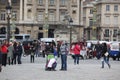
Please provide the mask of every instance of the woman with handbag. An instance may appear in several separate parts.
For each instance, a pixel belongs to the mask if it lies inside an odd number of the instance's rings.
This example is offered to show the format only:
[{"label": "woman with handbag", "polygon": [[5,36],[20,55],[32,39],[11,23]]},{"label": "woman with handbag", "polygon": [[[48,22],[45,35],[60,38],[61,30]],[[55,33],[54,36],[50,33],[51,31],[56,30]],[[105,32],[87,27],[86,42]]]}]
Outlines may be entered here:
[{"label": "woman with handbag", "polygon": [[104,62],[108,65],[109,69],[111,67],[109,61],[109,54],[107,48],[108,50],[107,45],[106,43],[102,43],[102,68],[104,68]]}]

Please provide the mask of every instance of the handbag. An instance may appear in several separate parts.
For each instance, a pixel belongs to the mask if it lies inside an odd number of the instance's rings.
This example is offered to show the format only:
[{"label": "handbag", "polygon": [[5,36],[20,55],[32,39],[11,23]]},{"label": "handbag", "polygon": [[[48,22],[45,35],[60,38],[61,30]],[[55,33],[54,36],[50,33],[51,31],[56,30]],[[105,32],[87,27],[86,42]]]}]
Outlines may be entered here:
[{"label": "handbag", "polygon": [[108,56],[110,54],[107,52],[106,51],[105,56]]}]

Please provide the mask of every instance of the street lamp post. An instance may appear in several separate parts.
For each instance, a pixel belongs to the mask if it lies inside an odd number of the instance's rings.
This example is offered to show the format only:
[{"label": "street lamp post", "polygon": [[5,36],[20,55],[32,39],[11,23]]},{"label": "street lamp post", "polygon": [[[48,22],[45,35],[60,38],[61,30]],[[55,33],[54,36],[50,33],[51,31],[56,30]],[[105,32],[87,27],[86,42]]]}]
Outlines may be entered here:
[{"label": "street lamp post", "polygon": [[15,31],[15,27],[16,27],[15,23],[16,17],[15,19],[15,14],[16,13],[12,14],[12,20],[11,31],[12,39],[14,40],[15,39],[14,35]]},{"label": "street lamp post", "polygon": [[96,28],[97,30],[96,25],[96,14],[97,10],[94,4],[93,11],[93,21],[92,34],[92,39],[97,39],[97,35]]},{"label": "street lamp post", "polygon": [[64,16],[65,20],[69,21],[68,22],[68,27],[70,31],[69,30],[70,34],[70,44],[71,46],[72,38],[72,27],[71,23],[73,23],[73,21],[71,17],[69,16],[71,15],[66,15]]},{"label": "street lamp post", "polygon": [[9,44],[10,36],[10,19],[11,11],[12,7],[11,6],[9,1],[6,7],[7,13],[7,40]]},{"label": "street lamp post", "polygon": [[69,21],[70,33],[70,46],[72,42],[72,27],[70,23],[73,23],[72,17],[71,19],[70,17]]},{"label": "street lamp post", "polygon": [[46,11],[44,18],[45,16],[44,20],[45,18],[44,23],[44,25],[43,25],[45,33],[46,34],[45,37],[48,37],[48,27],[49,29],[48,20],[48,13]]}]

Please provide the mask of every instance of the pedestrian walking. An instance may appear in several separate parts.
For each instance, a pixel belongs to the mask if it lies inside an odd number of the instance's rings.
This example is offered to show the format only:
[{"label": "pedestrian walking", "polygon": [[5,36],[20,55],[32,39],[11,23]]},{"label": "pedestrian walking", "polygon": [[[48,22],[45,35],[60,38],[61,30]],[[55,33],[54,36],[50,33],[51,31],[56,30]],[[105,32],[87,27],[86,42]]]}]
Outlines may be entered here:
[{"label": "pedestrian walking", "polygon": [[39,48],[40,50],[40,45],[38,40],[36,40],[33,42],[33,46],[35,47],[35,56],[38,57],[41,55],[38,53],[40,53]]},{"label": "pedestrian walking", "polygon": [[8,47],[8,52],[7,59],[9,66],[11,64],[13,57],[13,53],[14,49],[13,44],[11,41]]},{"label": "pedestrian walking", "polygon": [[104,62],[107,64],[109,68],[111,67],[109,61],[109,54],[107,48],[107,44],[106,43],[102,43],[102,68],[104,68]]},{"label": "pedestrian walking", "polygon": [[79,64],[79,60],[80,52],[80,45],[77,43],[75,43],[75,45],[73,49],[74,57],[74,64]]},{"label": "pedestrian walking", "polygon": [[99,44],[99,40],[95,46],[96,55],[97,59],[100,59],[101,57],[101,52],[102,48],[100,42]]},{"label": "pedestrian walking", "polygon": [[45,59],[45,45],[46,47],[45,42],[41,41],[40,48],[40,52]]},{"label": "pedestrian walking", "polygon": [[13,50],[13,57],[11,65],[12,64],[16,64],[17,52],[17,42],[15,40],[13,43],[14,52]]},{"label": "pedestrian walking", "polygon": [[0,45],[0,73],[2,70],[2,58],[1,47],[1,43]]},{"label": "pedestrian walking", "polygon": [[35,58],[34,54],[35,56],[35,48],[32,44],[30,47],[30,62],[33,63],[34,63]]},{"label": "pedestrian walking", "polygon": [[20,42],[18,42],[16,48],[17,56],[17,60],[18,64],[22,64],[21,59],[22,54],[23,50],[22,46]]},{"label": "pedestrian walking", "polygon": [[8,42],[6,41],[7,40],[3,41],[3,43],[1,47],[2,59],[2,65],[5,66],[6,66],[7,62],[7,58],[8,48],[8,44],[7,46]]},{"label": "pedestrian walking", "polygon": [[63,41],[61,47],[60,45],[61,58],[61,69],[59,70],[66,71],[67,69],[67,60],[68,48],[66,44],[67,43]]}]

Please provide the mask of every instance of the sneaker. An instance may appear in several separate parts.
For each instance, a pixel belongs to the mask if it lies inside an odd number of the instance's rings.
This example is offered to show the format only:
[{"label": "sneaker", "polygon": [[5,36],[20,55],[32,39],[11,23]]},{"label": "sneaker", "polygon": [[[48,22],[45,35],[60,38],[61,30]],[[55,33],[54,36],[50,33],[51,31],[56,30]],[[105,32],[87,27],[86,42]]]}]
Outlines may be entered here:
[{"label": "sneaker", "polygon": [[112,65],[108,64],[109,69],[112,67],[110,66]]},{"label": "sneaker", "polygon": [[0,73],[2,71],[2,67],[0,65]]},{"label": "sneaker", "polygon": [[103,69],[105,67],[100,67]]},{"label": "sneaker", "polygon": [[53,71],[57,71],[54,69],[50,70]]},{"label": "sneaker", "polygon": [[60,69],[60,71],[67,71],[67,69]]},{"label": "sneaker", "polygon": [[60,69],[61,72],[63,69]]}]

